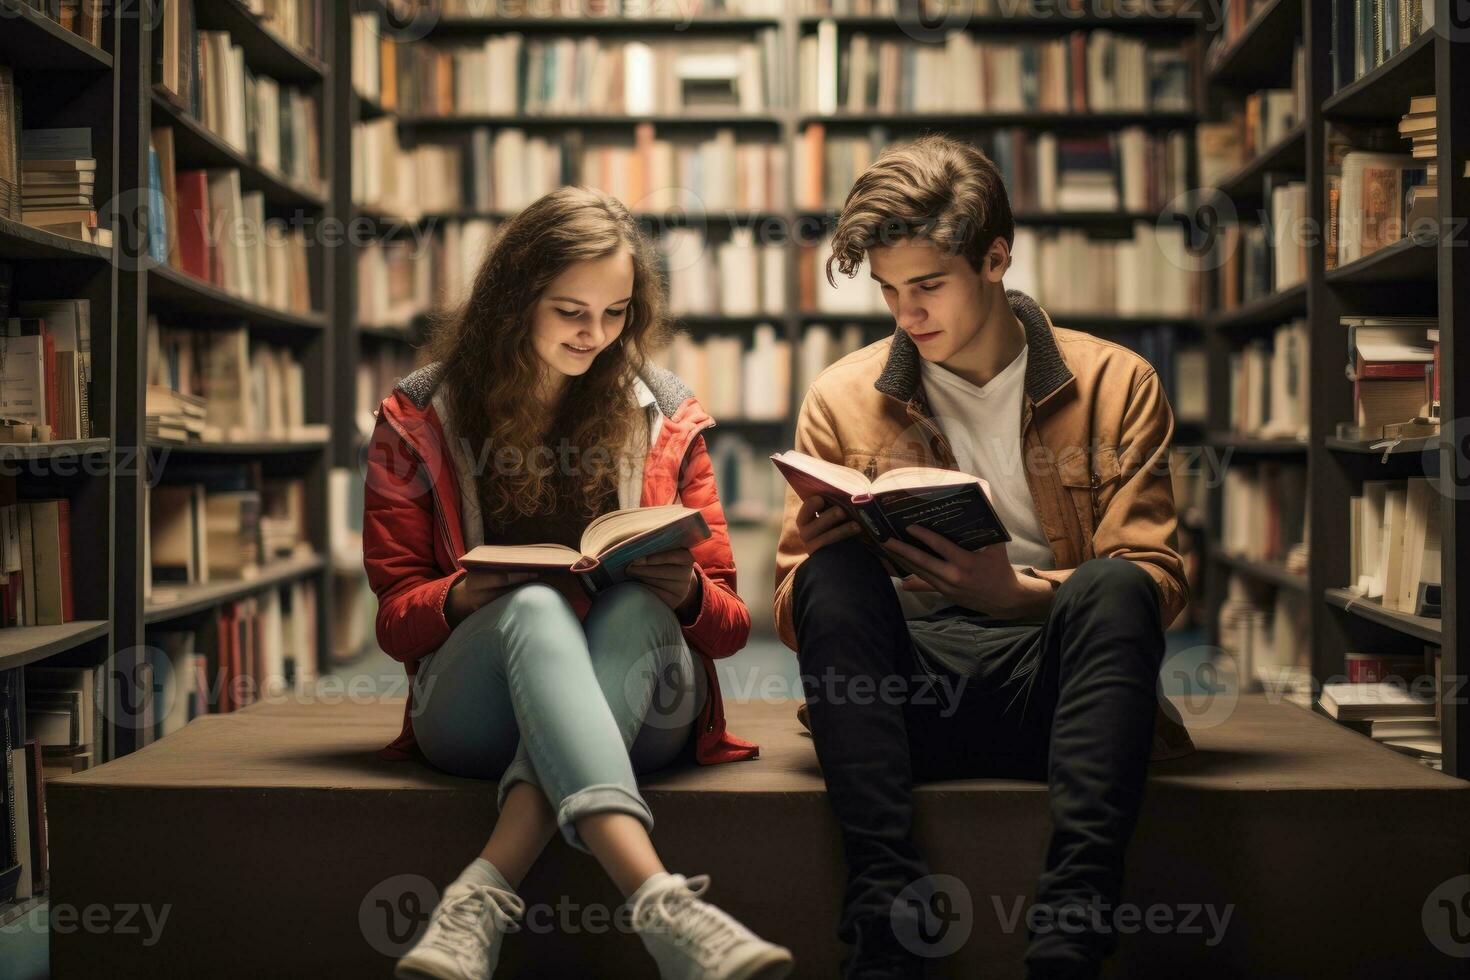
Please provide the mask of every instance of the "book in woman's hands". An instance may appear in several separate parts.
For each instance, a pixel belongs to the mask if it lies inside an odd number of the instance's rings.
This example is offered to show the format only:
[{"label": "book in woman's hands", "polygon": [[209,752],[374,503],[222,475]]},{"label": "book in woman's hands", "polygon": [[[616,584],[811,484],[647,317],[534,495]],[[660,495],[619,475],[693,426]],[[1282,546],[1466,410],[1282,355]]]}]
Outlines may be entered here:
[{"label": "book in woman's hands", "polygon": [[582,533],[579,550],[552,543],[520,545],[479,545],[460,557],[461,564],[469,570],[516,571],[569,571],[575,573],[589,594],[594,595],[627,578],[625,567],[635,559],[669,550],[689,548],[710,537],[711,533],[700,510],[675,504],[613,511],[594,519]]},{"label": "book in woman's hands", "polygon": [[801,499],[816,495],[845,511],[871,544],[880,544],[893,537],[933,555],[933,549],[906,532],[913,525],[924,526],[964,549],[972,551],[1011,538],[988,497],[988,487],[983,479],[963,472],[929,467],[903,467],[887,471],[871,481],[858,470],[792,450],[771,455],[772,461]]}]

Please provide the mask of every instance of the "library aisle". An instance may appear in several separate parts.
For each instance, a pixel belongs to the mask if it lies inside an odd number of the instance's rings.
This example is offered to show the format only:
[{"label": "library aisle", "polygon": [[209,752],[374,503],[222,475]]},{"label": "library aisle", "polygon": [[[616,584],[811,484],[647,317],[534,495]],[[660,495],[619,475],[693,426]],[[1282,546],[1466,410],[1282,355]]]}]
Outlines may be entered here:
[{"label": "library aisle", "polygon": [[[457,569],[551,569],[550,538],[578,616],[608,600],[638,542],[595,547],[579,513],[641,508],[606,524],[703,557],[616,633],[621,643],[658,615],[679,623],[703,704],[672,761],[638,777],[669,870],[712,876],[708,900],[795,957],[794,977],[841,975],[844,838],[803,702],[812,689],[772,610],[788,484],[769,458],[850,423],[873,398],[815,405],[807,391],[833,365],[918,350],[891,285],[827,272],[851,188],[886,150],[935,133],[980,149],[1002,181],[1014,224],[1003,285],[1044,309],[1043,325],[1158,380],[1173,426],[1159,465],[1178,519],[1163,522],[1189,595],[1164,631],[1154,748],[1118,907],[1163,918],[1113,935],[1105,976],[1463,976],[1470,967],[1470,632],[1457,618],[1470,578],[1470,348],[1455,337],[1470,316],[1470,54],[1453,0],[167,0],[0,0],[0,976],[390,976],[498,820],[497,782],[433,766],[410,728],[426,724],[413,675],[475,613]],[[442,377],[512,379],[595,352],[537,339],[499,300],[527,293],[486,261],[547,195],[573,185],[617,197],[646,241],[666,320],[650,328],[638,390],[655,441],[595,494],[517,472],[493,485],[470,447],[426,442],[456,404]],[[1058,818],[1041,776],[917,781],[913,832],[934,873],[914,883],[920,936],[895,936],[932,976],[1021,975],[1034,923],[1015,919],[1036,896]],[[657,976],[632,927],[588,924],[623,901],[589,855],[556,838],[519,892],[543,920],[504,940],[496,976]],[[841,445],[842,487],[874,537],[909,537],[875,481],[879,469],[932,462],[956,432],[919,391],[906,408],[924,447]],[[1137,514],[1105,513],[1131,471],[1125,444],[1049,461],[1045,486],[1088,544]],[[484,437],[513,443],[536,394],[485,382],[504,410]],[[621,432],[599,404],[588,419],[537,421],[543,435]],[[516,323],[522,348],[482,336],[458,366],[457,329]],[[557,675],[556,711],[600,717]],[[714,493],[717,512],[654,513]],[[997,505],[964,474],[965,492],[1000,523]],[[514,901],[472,924],[496,936]],[[573,235],[545,225],[527,254]],[[512,714],[503,771],[530,709]],[[925,386],[947,370],[913,354]],[[489,976],[466,963],[422,976]],[[986,635],[952,607],[936,618]],[[727,538],[737,578],[714,566]],[[557,507],[491,507],[517,495]]]}]

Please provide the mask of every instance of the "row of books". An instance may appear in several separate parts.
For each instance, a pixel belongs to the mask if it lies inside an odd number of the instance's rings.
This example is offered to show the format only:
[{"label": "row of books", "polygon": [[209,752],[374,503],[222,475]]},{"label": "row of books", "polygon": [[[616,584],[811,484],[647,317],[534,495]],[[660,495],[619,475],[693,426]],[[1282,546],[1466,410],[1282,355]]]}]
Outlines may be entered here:
[{"label": "row of books", "polygon": [[1204,186],[1215,187],[1225,177],[1241,169],[1258,156],[1275,146],[1306,118],[1304,49],[1299,42],[1293,52],[1290,86],[1286,88],[1257,90],[1246,94],[1239,107],[1231,107],[1225,120],[1201,123],[1197,127],[1197,149],[1200,180]]},{"label": "row of books", "polygon": [[1195,46],[1194,41],[1154,43],[1108,30],[1076,31],[1064,37],[1021,40],[981,40],[969,32],[951,31],[940,44],[893,38],[874,38],[860,31],[840,37],[836,22],[828,20],[799,40],[801,110],[826,116],[844,112],[1051,112],[1055,113],[1189,111],[1193,105],[1191,77]]},{"label": "row of books", "polygon": [[712,416],[729,421],[785,421],[791,409],[792,357],[791,345],[774,325],[761,324],[747,334],[735,335],[710,334],[696,338],[687,333],[676,334],[672,344],[653,359],[672,371],[689,385]]},{"label": "row of books", "polygon": [[146,511],[145,598],[160,602],[176,596],[182,587],[216,581],[233,581],[254,579],[269,562],[308,556],[311,550],[306,524],[305,485],[300,477],[264,477],[258,462],[233,467],[186,465],[173,460],[165,481],[149,488]]},{"label": "row of books", "polygon": [[315,582],[308,577],[218,606],[210,620],[191,630],[149,631],[149,649],[155,662],[166,662],[166,669],[154,668],[150,716],[139,725],[147,740],[171,733],[199,715],[229,712],[263,699],[308,695],[318,676],[316,650],[318,595]]},{"label": "row of books", "polygon": [[[4,295],[0,295],[0,313],[5,327],[0,336],[0,442],[35,442],[91,438],[91,313],[89,300],[76,299],[21,302],[7,311]],[[13,274],[8,266],[0,267],[0,281]]]},{"label": "row of books", "polygon": [[95,705],[101,694],[102,671],[95,667],[52,668],[37,665],[0,671],[0,789],[0,906],[44,894],[50,885],[45,792],[46,781],[102,762],[105,725],[99,725]]},{"label": "row of books", "polygon": [[[1013,211],[1144,212],[1158,210],[1188,189],[1189,142],[1185,131],[1156,133],[1134,125],[1101,135],[1069,135],[1007,127],[978,135],[973,141],[996,163],[1005,181]],[[808,209],[839,209],[857,176],[868,167],[892,140],[886,127],[877,127],[856,135],[830,135],[823,123],[808,124],[794,147],[797,206]]]},{"label": "row of books", "polygon": [[1420,187],[1428,183],[1429,170],[1424,161],[1409,154],[1348,149],[1338,153],[1329,145],[1329,170],[1325,177],[1328,196],[1326,263],[1329,270],[1367,256],[1406,237],[1413,230],[1408,217],[1412,212],[1432,219],[1438,217],[1433,192],[1424,194],[1424,201],[1416,205]]},{"label": "row of books", "polygon": [[[172,90],[192,102],[191,87],[196,86],[210,55],[205,53],[200,42],[200,34],[226,32],[206,32],[199,29],[198,4],[193,0],[159,0],[156,15],[161,27],[160,36],[155,42],[155,61],[153,77]],[[316,57],[322,52],[325,25],[324,6],[319,0],[241,0],[265,30],[290,47],[307,56]],[[207,6],[211,0],[202,0]]]},{"label": "row of books", "polygon": [[1272,186],[1266,222],[1235,222],[1219,225],[1217,234],[1197,264],[1207,272],[1204,277],[1212,296],[1211,308],[1217,312],[1227,312],[1300,283],[1305,279],[1305,245],[1310,240],[1309,227],[1304,221],[1305,212],[1304,185],[1298,181],[1279,182],[1267,177]]},{"label": "row of books", "polygon": [[1265,439],[1306,439],[1309,426],[1309,380],[1311,363],[1308,325],[1305,319],[1296,319],[1275,328],[1269,336],[1255,337],[1230,354],[1230,388],[1228,394],[1227,423],[1230,431],[1242,435]]},{"label": "row of books", "polygon": [[371,326],[405,326],[416,317],[429,312],[434,306],[433,277],[435,263],[420,242],[412,238],[396,237],[380,239],[359,249],[356,254],[356,282],[357,298],[355,313],[359,324]]},{"label": "row of books", "polygon": [[532,5],[522,0],[432,0],[432,9],[448,18],[525,18],[531,10],[536,17],[558,18],[583,18],[593,22],[606,19],[624,20],[682,18],[703,16],[750,17],[778,17],[784,8],[781,0],[656,0],[597,0],[591,4],[583,0],[543,0]]},{"label": "row of books", "polygon": [[1435,24],[1435,0],[1354,0],[1352,4],[1336,3],[1331,4],[1331,37],[1336,39],[1330,54],[1334,91],[1341,88],[1387,61]]},{"label": "row of books", "polygon": [[[956,26],[963,26],[967,15],[972,18],[1046,16],[1064,16],[1050,0],[940,0],[936,3],[915,4],[910,0],[803,0],[800,9],[805,16],[866,17],[879,16],[897,19],[919,20],[920,7],[926,15],[948,25],[947,14]],[[1097,0],[1088,5],[1088,13],[1100,16],[1116,15],[1120,18],[1135,19],[1152,16],[1169,17],[1190,9],[1186,0],[1160,0],[1142,9],[1125,0]]]},{"label": "row of books", "polygon": [[322,164],[318,102],[312,93],[250,70],[243,47],[226,31],[200,30],[193,20],[194,6],[185,0],[164,5],[163,38],[154,62],[158,91],[228,145],[265,169],[304,185],[315,186],[321,184]]},{"label": "row of books", "polygon": [[0,626],[35,626],[58,625],[76,620],[72,574],[70,501],[66,499],[19,499],[15,477],[0,477]]},{"label": "row of books", "polygon": [[397,57],[400,44],[390,33],[381,30],[381,14],[376,11],[352,14],[350,29],[350,58],[352,90],[361,97],[376,103],[387,112],[398,109],[397,78]]},{"label": "row of books", "polygon": [[1341,434],[1361,439],[1433,434],[1439,417],[1439,330],[1436,316],[1341,317],[1347,339],[1348,351],[1346,373],[1353,386],[1354,417],[1352,427]]},{"label": "row of books", "polygon": [[196,329],[162,325],[157,316],[151,316],[147,327],[146,424],[149,437],[182,442],[302,441],[327,438],[327,426],[307,421],[305,373],[296,349],[251,338],[246,327]]},{"label": "row of books", "polygon": [[[1093,237],[1078,229],[1016,228],[1012,250],[1012,267],[1007,271],[1006,286],[1026,292],[1060,319],[1066,314],[1111,314],[1123,316],[1194,316],[1201,306],[1200,288],[1181,228],[1136,221],[1128,238]],[[830,239],[817,248],[803,248],[799,253],[800,309],[824,313],[851,314],[888,312],[880,291],[863,271],[851,278],[836,276],[837,287],[828,286],[823,269],[830,250]]]},{"label": "row of books", "polygon": [[309,314],[314,309],[309,240],[302,224],[268,216],[262,191],[242,191],[240,171],[231,168],[176,170],[171,127],[154,129],[150,138],[149,211],[168,219],[149,225],[148,250],[153,261],[168,265],[242,299],[290,313]]},{"label": "row of books", "polygon": [[672,315],[779,315],[789,306],[786,293],[787,251],[783,244],[758,243],[751,227],[736,227],[725,241],[713,243],[700,230],[689,228],[669,228],[658,240],[660,258],[668,285],[668,309]]},{"label": "row of books", "polygon": [[1225,595],[1218,613],[1218,641],[1223,655],[1230,659],[1240,691],[1266,691],[1272,696],[1306,707],[1310,706],[1313,693],[1310,672],[1311,637],[1307,601],[1303,595],[1287,589],[1273,589],[1243,575],[1231,573],[1227,580]]},{"label": "row of books", "polygon": [[424,212],[452,212],[461,209],[465,203],[461,191],[463,164],[461,152],[457,146],[423,142],[411,148],[402,147],[396,120],[389,116],[355,124],[352,133],[352,200],[356,205],[410,218]]},{"label": "row of books", "polygon": [[1305,464],[1295,462],[1265,461],[1237,462],[1225,457],[1215,463],[1217,471],[1223,471],[1220,546],[1225,552],[1256,561],[1281,563],[1290,571],[1305,574],[1308,547],[1307,532],[1308,496]]},{"label": "row of books", "polygon": [[1430,479],[1417,478],[1404,480],[1364,480],[1361,494],[1350,499],[1350,590],[1368,599],[1378,599],[1386,608],[1421,616],[1440,616],[1441,551],[1440,494]]},{"label": "row of books", "polygon": [[396,91],[402,112],[418,116],[608,114],[633,117],[690,112],[755,113],[786,104],[780,75],[784,60],[776,28],[763,28],[744,38],[692,37],[617,40],[593,36],[528,39],[516,32],[488,36],[477,43],[450,45],[419,44],[398,52]]},{"label": "row of books", "polygon": [[[476,127],[459,143],[420,143],[411,151],[401,151],[387,121],[367,123],[362,143],[369,166],[423,192],[397,203],[391,210],[408,212],[515,211],[562,185],[587,185],[610,193],[636,212],[783,211],[787,202],[787,150],[772,140],[738,139],[733,128],[718,127],[711,137],[669,138],[659,137],[653,123],[638,123],[626,137],[588,136],[577,130],[544,137],[515,127],[500,128]],[[391,193],[372,172],[364,176],[364,194]],[[394,152],[411,158],[408,164],[394,164]]]}]

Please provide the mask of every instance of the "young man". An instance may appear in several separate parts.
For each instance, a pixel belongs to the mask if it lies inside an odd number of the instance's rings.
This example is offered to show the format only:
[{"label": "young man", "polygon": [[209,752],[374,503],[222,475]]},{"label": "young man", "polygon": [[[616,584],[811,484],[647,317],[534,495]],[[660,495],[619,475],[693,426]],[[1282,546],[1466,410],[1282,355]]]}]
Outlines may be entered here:
[{"label": "young man", "polygon": [[1013,220],[1001,175],[980,150],[949,139],[930,137],[888,149],[854,184],[837,225],[829,267],[853,276],[865,259],[897,321],[894,336],[846,357],[820,375],[805,397],[797,426],[796,449],[876,475],[897,466],[934,465],[980,475],[1012,540],[970,553],[923,529],[912,532],[940,557],[898,541],[883,547],[919,573],[899,578],[836,507],[788,492],[777,563],[775,617],[782,639],[798,653],[815,747],[842,835],[848,878],[839,936],[853,948],[846,978],[920,977],[924,961],[906,940],[927,924],[901,893],[930,873],[911,839],[912,783],[943,778],[1006,776],[1049,780],[1053,834],[1035,900],[1061,927],[1032,932],[1026,962],[1030,977],[1093,977],[1116,942],[1114,930],[1090,931],[1093,902],[1106,912],[1118,902],[1124,850],[1136,822],[1149,761],[1192,751],[1185,729],[1161,714],[1155,688],[1166,628],[1186,603],[1188,586],[1175,544],[1176,514],[1165,461],[1174,421],[1159,379],[1148,363],[1122,346],[1054,325],[1036,301],[1003,285],[1013,239]]}]

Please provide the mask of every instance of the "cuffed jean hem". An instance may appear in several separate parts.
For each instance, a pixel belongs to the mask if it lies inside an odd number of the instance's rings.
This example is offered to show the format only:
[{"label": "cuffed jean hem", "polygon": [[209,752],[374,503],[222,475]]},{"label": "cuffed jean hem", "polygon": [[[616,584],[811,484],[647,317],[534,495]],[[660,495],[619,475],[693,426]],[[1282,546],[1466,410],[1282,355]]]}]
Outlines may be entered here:
[{"label": "cuffed jean hem", "polygon": [[589,786],[570,795],[562,801],[556,816],[557,823],[568,843],[575,848],[584,852],[589,852],[576,830],[575,823],[583,817],[599,813],[620,812],[632,815],[643,823],[645,830],[651,834],[654,822],[651,811],[640,795],[616,784],[603,784]]}]

